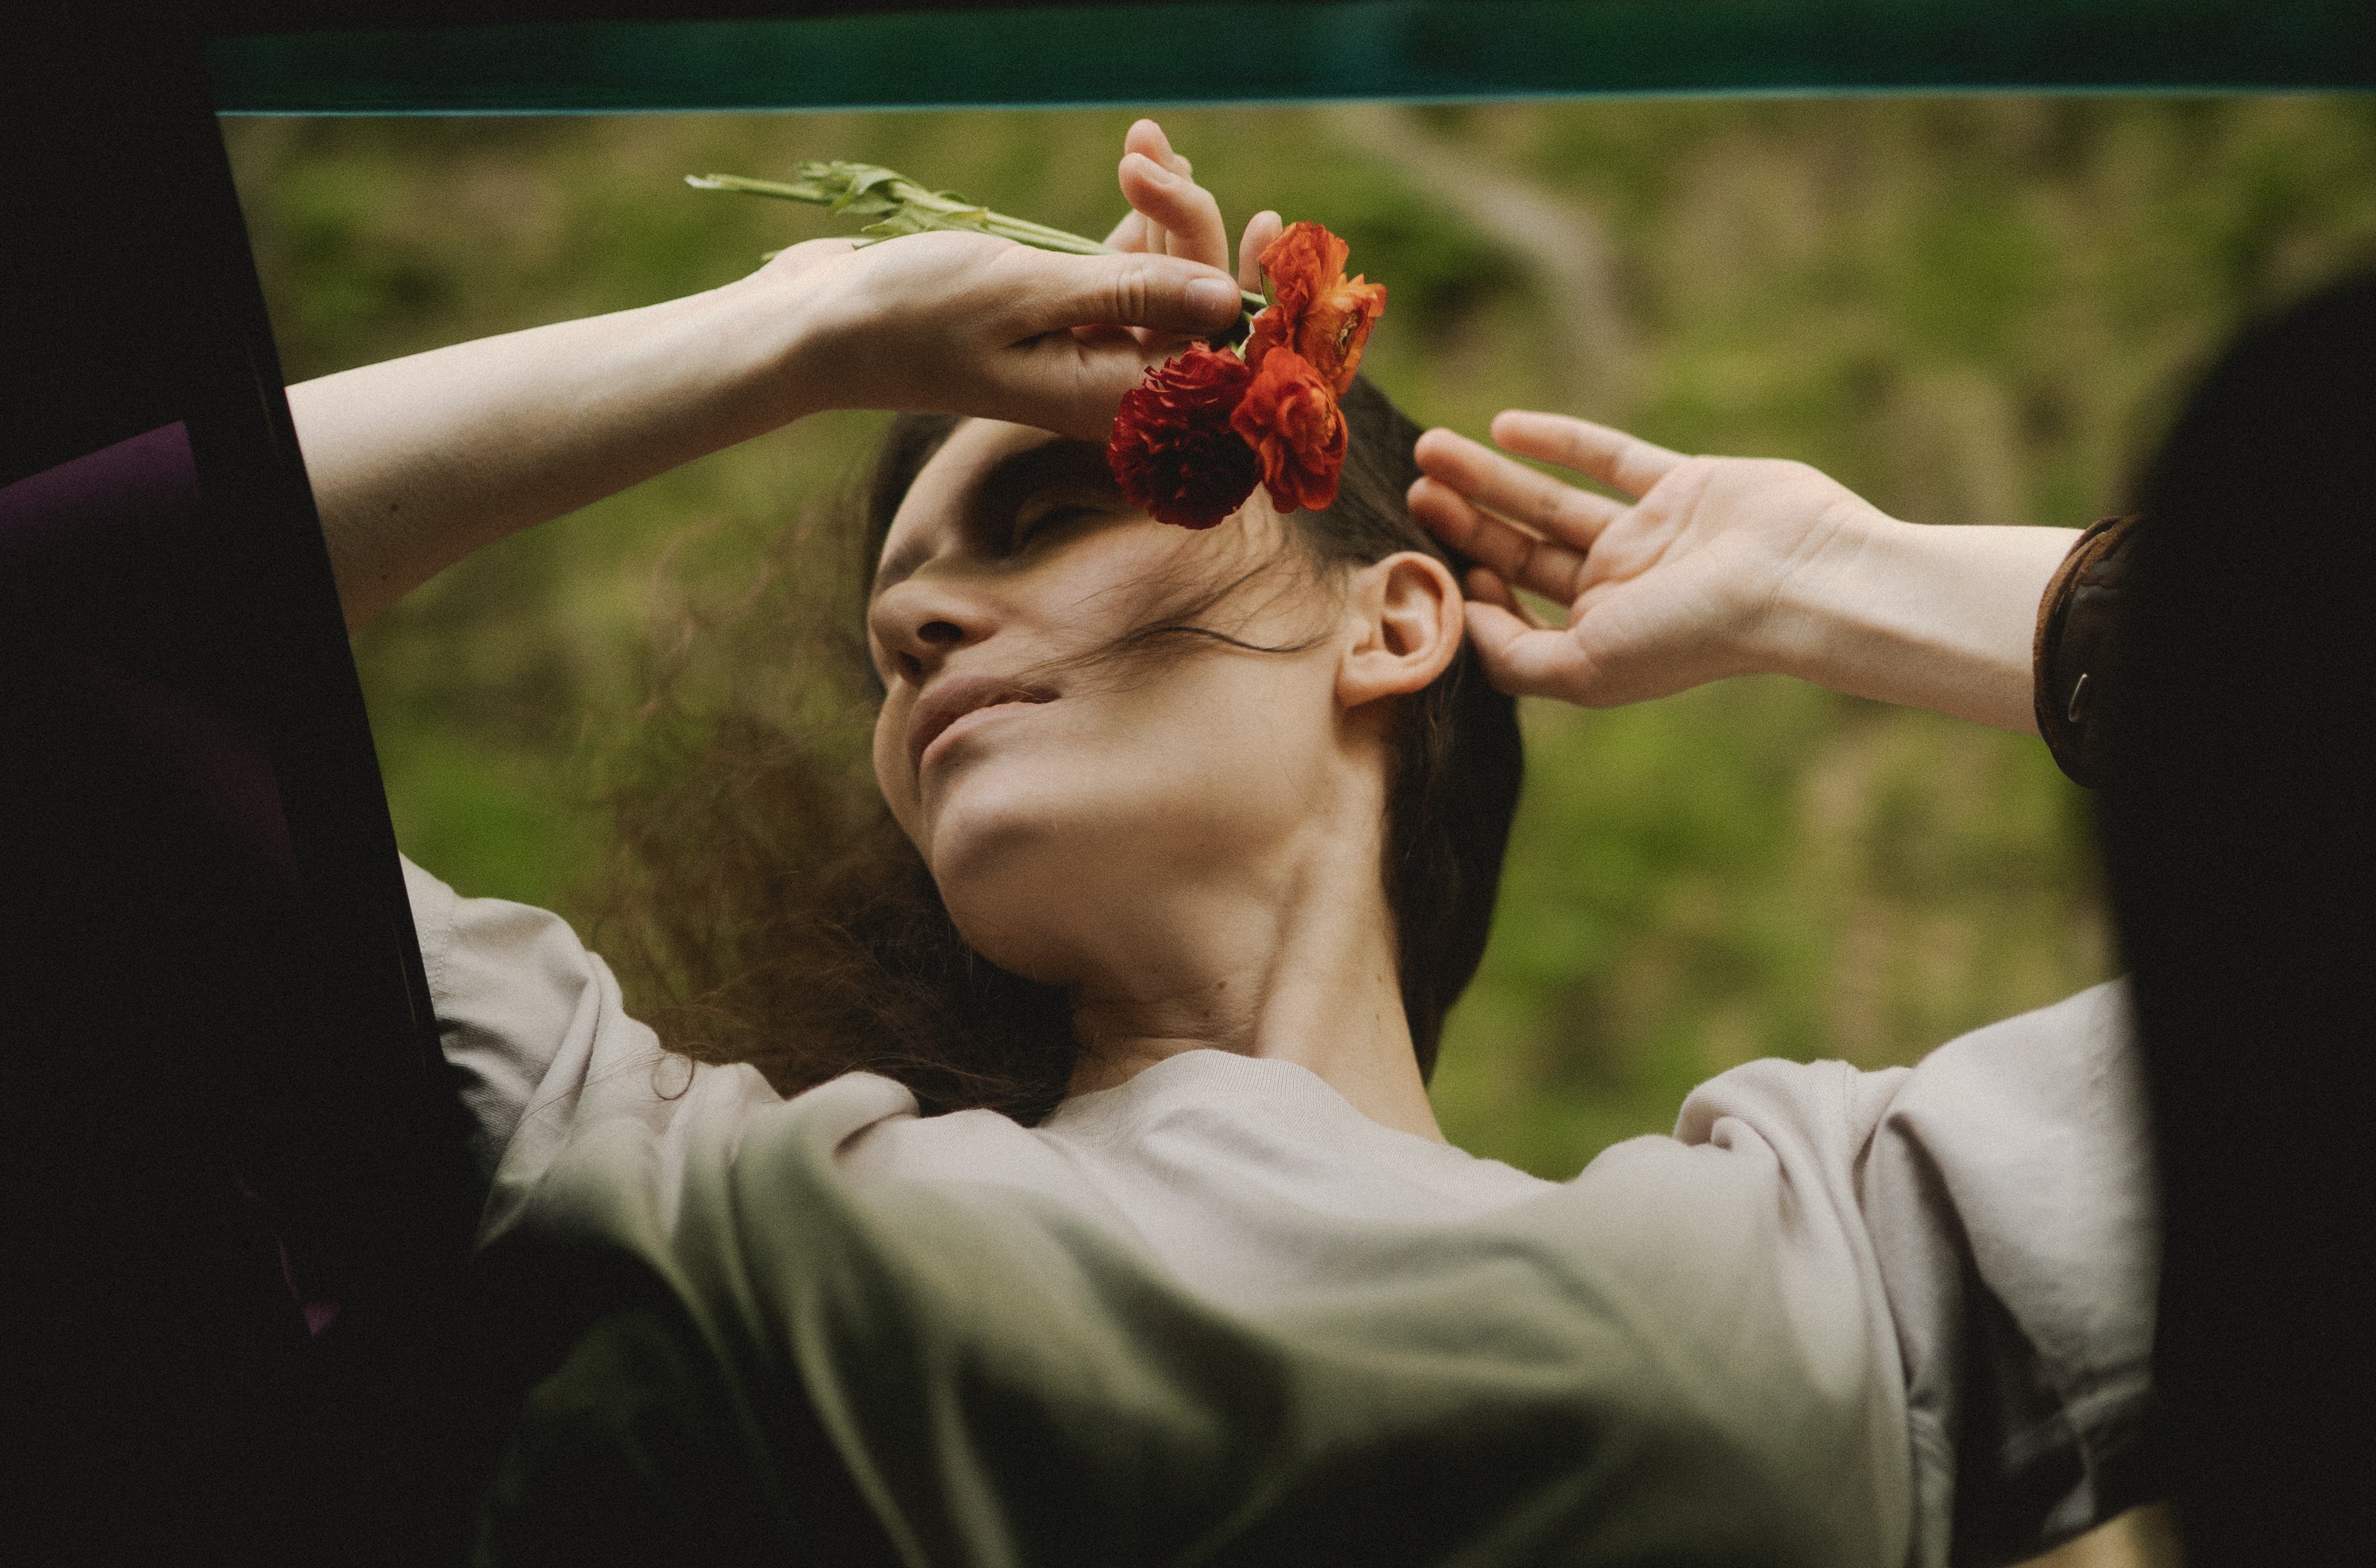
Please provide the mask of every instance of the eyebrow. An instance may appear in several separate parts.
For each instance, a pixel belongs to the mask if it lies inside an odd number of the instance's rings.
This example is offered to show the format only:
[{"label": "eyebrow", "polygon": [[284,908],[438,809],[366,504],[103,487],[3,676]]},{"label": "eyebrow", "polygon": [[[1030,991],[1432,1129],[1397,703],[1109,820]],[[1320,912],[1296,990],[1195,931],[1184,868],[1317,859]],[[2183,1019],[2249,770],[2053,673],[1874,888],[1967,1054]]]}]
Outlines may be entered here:
[{"label": "eyebrow", "polygon": [[[1069,481],[1119,495],[1101,445],[1059,436],[1009,455],[981,474],[958,501],[958,510],[971,528],[983,529],[1038,490]],[[934,550],[930,540],[914,537],[881,562],[870,590],[870,600],[911,576],[930,559]]]}]

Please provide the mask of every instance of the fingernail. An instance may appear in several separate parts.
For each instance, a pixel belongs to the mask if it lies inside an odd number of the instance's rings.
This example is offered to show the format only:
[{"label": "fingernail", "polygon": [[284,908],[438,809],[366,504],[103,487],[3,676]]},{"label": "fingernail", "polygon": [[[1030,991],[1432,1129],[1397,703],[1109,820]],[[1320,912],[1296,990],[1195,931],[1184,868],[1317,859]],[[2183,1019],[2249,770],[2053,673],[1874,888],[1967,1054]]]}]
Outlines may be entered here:
[{"label": "fingernail", "polygon": [[1218,316],[1226,313],[1234,314],[1240,303],[1240,292],[1232,283],[1216,278],[1199,277],[1190,280],[1186,286],[1185,298],[1189,306],[1200,315]]}]

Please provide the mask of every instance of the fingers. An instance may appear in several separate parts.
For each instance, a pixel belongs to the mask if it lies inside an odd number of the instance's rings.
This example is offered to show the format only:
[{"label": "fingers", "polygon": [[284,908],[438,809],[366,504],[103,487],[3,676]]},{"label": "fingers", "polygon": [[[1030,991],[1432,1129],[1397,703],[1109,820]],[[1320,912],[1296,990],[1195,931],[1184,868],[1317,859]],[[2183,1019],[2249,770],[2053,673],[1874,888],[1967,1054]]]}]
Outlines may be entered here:
[{"label": "fingers", "polygon": [[1183,176],[1192,175],[1193,170],[1187,160],[1173,149],[1158,123],[1150,118],[1143,117],[1134,123],[1126,133],[1123,147],[1125,155],[1135,153],[1147,158]]},{"label": "fingers", "polygon": [[1414,517],[1449,547],[1505,581],[1562,602],[1572,601],[1582,589],[1587,552],[1540,538],[1483,511],[1456,490],[1433,478],[1424,476],[1412,483],[1407,498]]},{"label": "fingers", "polygon": [[[1126,134],[1123,146],[1124,160],[1135,154],[1152,160],[1173,173],[1188,177],[1194,171],[1186,159],[1174,152],[1158,123],[1144,117],[1134,124]],[[1105,241],[1110,249],[1167,253],[1167,232],[1160,224],[1150,222],[1146,216],[1134,208],[1120,221]]]},{"label": "fingers", "polygon": [[1019,264],[1031,267],[1039,285],[1013,302],[1013,315],[1003,324],[1011,343],[1082,326],[1141,327],[1167,335],[1204,337],[1220,332],[1236,321],[1241,303],[1236,283],[1218,267],[1182,258],[1144,253],[1084,257],[1023,251]]},{"label": "fingers", "polygon": [[1579,551],[1587,550],[1610,522],[1626,509],[1622,503],[1580,489],[1521,464],[1454,432],[1439,428],[1423,434],[1414,454],[1423,472],[1479,505]]},{"label": "fingers", "polygon": [[1610,484],[1638,498],[1683,460],[1684,457],[1610,427],[1567,416],[1524,410],[1506,410],[1495,417],[1491,428],[1493,441],[1509,452],[1558,464]]},{"label": "fingers", "polygon": [[1256,214],[1249,222],[1241,240],[1239,250],[1239,279],[1241,286],[1249,292],[1262,292],[1263,283],[1259,257],[1284,230],[1283,220],[1277,212],[1266,209]]},{"label": "fingers", "polygon": [[[1130,126],[1123,142],[1123,162],[1128,163],[1134,155],[1152,161],[1160,168],[1183,178],[1194,175],[1188,160],[1175,152],[1158,124],[1144,116]],[[1167,228],[1135,207],[1109,238],[1108,244],[1115,249],[1153,251],[1158,254],[1174,254]],[[1130,200],[1127,173],[1118,175],[1124,188],[1125,200]]]},{"label": "fingers", "polygon": [[1159,248],[1149,244],[1149,227],[1144,215],[1133,209],[1109,232],[1104,242],[1110,250],[1133,252]]},{"label": "fingers", "polygon": [[1229,251],[1226,232],[1216,198],[1188,176],[1142,153],[1133,151],[1124,157],[1118,171],[1123,193],[1147,225],[1146,248],[1221,267],[1228,266]]},{"label": "fingers", "polygon": [[1558,631],[1535,627],[1503,606],[1471,600],[1466,606],[1468,634],[1491,683],[1496,689],[1511,695],[1550,695],[1575,701],[1575,694],[1589,690],[1592,666],[1574,639]]},{"label": "fingers", "polygon": [[1483,567],[1474,567],[1465,576],[1463,585],[1465,595],[1470,600],[1494,606],[1514,614],[1531,629],[1545,629],[1545,623],[1517,599],[1507,582],[1496,574]]},{"label": "fingers", "polygon": [[1587,550],[1608,524],[1625,510],[1624,504],[1578,488],[1517,462],[1452,431],[1439,429],[1425,433],[1416,447],[1416,457],[1423,472],[1483,507],[1577,550]]}]

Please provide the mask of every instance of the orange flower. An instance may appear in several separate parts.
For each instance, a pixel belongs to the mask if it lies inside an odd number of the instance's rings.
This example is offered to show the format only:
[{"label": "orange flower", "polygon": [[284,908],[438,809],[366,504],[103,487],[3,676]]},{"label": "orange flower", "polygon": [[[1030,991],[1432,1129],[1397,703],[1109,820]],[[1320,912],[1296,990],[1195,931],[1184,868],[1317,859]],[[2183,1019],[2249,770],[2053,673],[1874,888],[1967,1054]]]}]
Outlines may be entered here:
[{"label": "orange flower", "polygon": [[1350,251],[1345,241],[1317,223],[1301,221],[1288,227],[1263,253],[1259,264],[1273,286],[1273,303],[1256,316],[1243,351],[1249,363],[1259,370],[1270,350],[1286,347],[1300,355],[1341,396],[1353,381],[1368,336],[1386,307],[1385,286],[1368,284],[1362,276],[1348,279],[1343,269]]},{"label": "orange flower", "polygon": [[1266,351],[1253,382],[1230,417],[1230,425],[1253,449],[1261,463],[1262,481],[1276,507],[1283,514],[1303,508],[1317,511],[1333,505],[1348,448],[1348,430],[1332,385],[1305,359],[1291,348],[1276,344]]}]

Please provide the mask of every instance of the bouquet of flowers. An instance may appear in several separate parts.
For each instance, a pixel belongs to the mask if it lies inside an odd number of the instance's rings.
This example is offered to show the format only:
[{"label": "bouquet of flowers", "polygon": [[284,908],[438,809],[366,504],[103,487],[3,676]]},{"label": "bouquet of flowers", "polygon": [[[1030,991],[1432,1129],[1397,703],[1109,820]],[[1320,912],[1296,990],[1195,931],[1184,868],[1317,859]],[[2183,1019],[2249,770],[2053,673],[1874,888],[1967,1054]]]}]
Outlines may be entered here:
[{"label": "bouquet of flowers", "polygon": [[[1280,513],[1333,505],[1348,437],[1338,401],[1354,379],[1368,337],[1385,309],[1386,289],[1344,271],[1350,251],[1344,241],[1315,222],[1288,226],[1259,257],[1265,291],[1246,297],[1253,321],[1239,347],[1194,345],[1153,369],[1121,402],[1107,454],[1123,493],[1160,521],[1192,529],[1210,529],[1239,509],[1260,483]],[[1108,251],[1100,243],[968,204],[954,193],[929,191],[887,168],[843,162],[805,161],[788,184],[726,175],[688,176],[689,184],[814,203],[869,220],[861,243],[935,229],[984,232],[1055,251],[1094,255]]]}]

